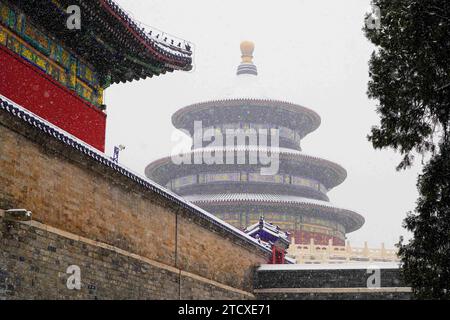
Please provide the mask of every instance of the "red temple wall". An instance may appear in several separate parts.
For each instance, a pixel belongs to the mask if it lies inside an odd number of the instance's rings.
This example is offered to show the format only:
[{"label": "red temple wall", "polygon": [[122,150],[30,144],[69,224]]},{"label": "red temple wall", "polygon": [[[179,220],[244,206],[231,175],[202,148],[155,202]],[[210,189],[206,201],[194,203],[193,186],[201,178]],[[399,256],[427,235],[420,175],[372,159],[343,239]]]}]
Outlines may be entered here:
[{"label": "red temple wall", "polygon": [[0,47],[0,93],[16,103],[22,106],[53,124],[66,131],[97,149],[103,152],[105,144],[106,116],[102,111],[97,109],[56,82],[37,68],[4,47]]}]

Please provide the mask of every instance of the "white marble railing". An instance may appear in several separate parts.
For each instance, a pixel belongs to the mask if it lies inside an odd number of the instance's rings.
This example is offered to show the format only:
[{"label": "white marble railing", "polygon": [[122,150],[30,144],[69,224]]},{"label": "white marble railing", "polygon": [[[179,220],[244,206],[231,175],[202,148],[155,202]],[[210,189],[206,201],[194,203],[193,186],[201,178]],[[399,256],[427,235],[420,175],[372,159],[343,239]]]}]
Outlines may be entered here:
[{"label": "white marble railing", "polygon": [[393,249],[386,249],[384,243],[382,243],[380,248],[369,248],[366,241],[363,247],[352,247],[348,241],[345,246],[337,246],[332,244],[331,239],[328,245],[316,245],[312,238],[310,244],[295,244],[295,239],[291,238],[291,244],[287,251],[288,256],[294,258],[298,264],[348,263],[365,261],[372,262],[398,262],[400,261],[397,255],[397,250]]}]

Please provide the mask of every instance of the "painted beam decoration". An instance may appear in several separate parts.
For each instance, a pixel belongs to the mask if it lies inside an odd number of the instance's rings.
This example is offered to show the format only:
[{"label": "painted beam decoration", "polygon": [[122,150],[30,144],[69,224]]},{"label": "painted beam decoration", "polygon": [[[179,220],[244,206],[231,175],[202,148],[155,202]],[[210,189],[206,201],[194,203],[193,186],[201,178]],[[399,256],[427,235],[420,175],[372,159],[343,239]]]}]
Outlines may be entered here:
[{"label": "painted beam decoration", "polygon": [[[0,53],[2,57],[0,64],[0,93],[101,151],[104,151],[106,120],[105,107],[103,99],[104,91],[110,84],[143,79],[178,70],[192,70],[192,45],[185,41],[154,30],[146,30],[133,20],[113,0],[0,0]],[[80,28],[68,28],[70,6],[80,9]]]},{"label": "painted beam decoration", "polygon": [[0,43],[23,58],[67,88],[75,91],[79,96],[95,106],[100,107],[103,103],[103,89],[100,85],[97,73],[86,62],[72,54],[57,41],[53,40],[36,26],[20,11],[5,3],[0,2],[0,21],[7,27],[0,27]]}]

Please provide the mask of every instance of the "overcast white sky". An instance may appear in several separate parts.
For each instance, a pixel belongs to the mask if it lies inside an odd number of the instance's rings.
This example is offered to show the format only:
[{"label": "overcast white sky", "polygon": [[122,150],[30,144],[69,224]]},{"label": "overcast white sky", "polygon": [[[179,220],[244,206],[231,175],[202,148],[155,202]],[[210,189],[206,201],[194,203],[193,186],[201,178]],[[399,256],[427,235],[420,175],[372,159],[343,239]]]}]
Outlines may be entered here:
[{"label": "overcast white sky", "polygon": [[371,127],[379,122],[375,112],[376,102],[367,99],[368,61],[373,48],[361,32],[364,14],[369,7],[370,0],[283,0],[276,1],[257,0],[116,0],[138,20],[193,43],[195,47],[195,66],[192,72],[175,72],[143,81],[115,85],[106,91],[106,102],[108,106],[107,150],[110,155],[114,145],[125,144],[127,149],[121,154],[120,162],[142,175],[147,163],[169,154],[174,144],[170,139],[174,129],[171,123],[171,115],[180,108],[194,102],[217,98],[235,79],[236,68],[240,61],[239,43],[243,40],[252,40],[256,45],[254,61],[258,68],[260,82],[267,88],[270,96],[293,102],[315,110],[322,118],[322,126],[303,140],[303,152],[339,163],[348,170],[348,179],[329,194],[332,203],[355,210],[365,216],[366,222],[361,229],[348,235],[352,245],[362,245],[365,240],[372,246],[379,246],[383,241],[391,248],[401,235],[406,235],[401,225],[407,211],[414,209],[417,196],[416,179],[421,168],[419,163],[408,171],[396,172],[395,168],[401,157],[390,150],[375,151],[366,139]]}]

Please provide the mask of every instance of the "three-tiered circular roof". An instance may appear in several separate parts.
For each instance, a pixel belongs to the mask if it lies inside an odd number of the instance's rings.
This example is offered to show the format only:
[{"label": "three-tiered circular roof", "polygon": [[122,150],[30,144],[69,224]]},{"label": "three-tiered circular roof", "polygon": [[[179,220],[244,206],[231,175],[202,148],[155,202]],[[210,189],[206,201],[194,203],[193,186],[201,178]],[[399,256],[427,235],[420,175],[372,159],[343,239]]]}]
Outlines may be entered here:
[{"label": "three-tiered circular roof", "polygon": [[[320,126],[321,120],[319,115],[312,110],[297,104],[268,98],[257,79],[257,70],[252,61],[254,48],[252,43],[246,42],[241,45],[242,61],[237,71],[237,86],[227,94],[226,98],[191,104],[177,111],[171,118],[175,127],[187,131],[193,138],[196,121],[201,121],[202,129],[214,128],[214,132],[224,134],[229,128],[246,130],[262,128],[279,129],[280,144],[262,146],[253,142],[241,142],[236,145],[214,146],[194,144],[191,150],[158,160],[148,165],[145,170],[146,175],[150,178],[182,195],[188,200],[209,211],[231,221],[235,221],[236,212],[242,217],[236,222],[249,221],[249,215],[269,213],[278,214],[280,218],[279,222],[285,224],[287,215],[294,217],[309,217],[308,224],[317,224],[316,230],[322,230],[331,224],[347,233],[359,229],[364,223],[364,217],[351,210],[337,207],[328,201],[327,192],[343,182],[347,176],[346,170],[341,166],[333,162],[303,153],[299,145],[300,140]],[[260,169],[269,167],[259,163],[255,164],[248,160],[253,155],[263,153],[278,161],[277,173],[268,178]],[[229,164],[228,159],[237,159],[237,154],[244,155],[245,162],[233,161]],[[213,163],[205,164],[204,157],[214,155]],[[173,156],[188,161],[182,164],[172,160]],[[200,164],[194,159],[202,159]]]}]

